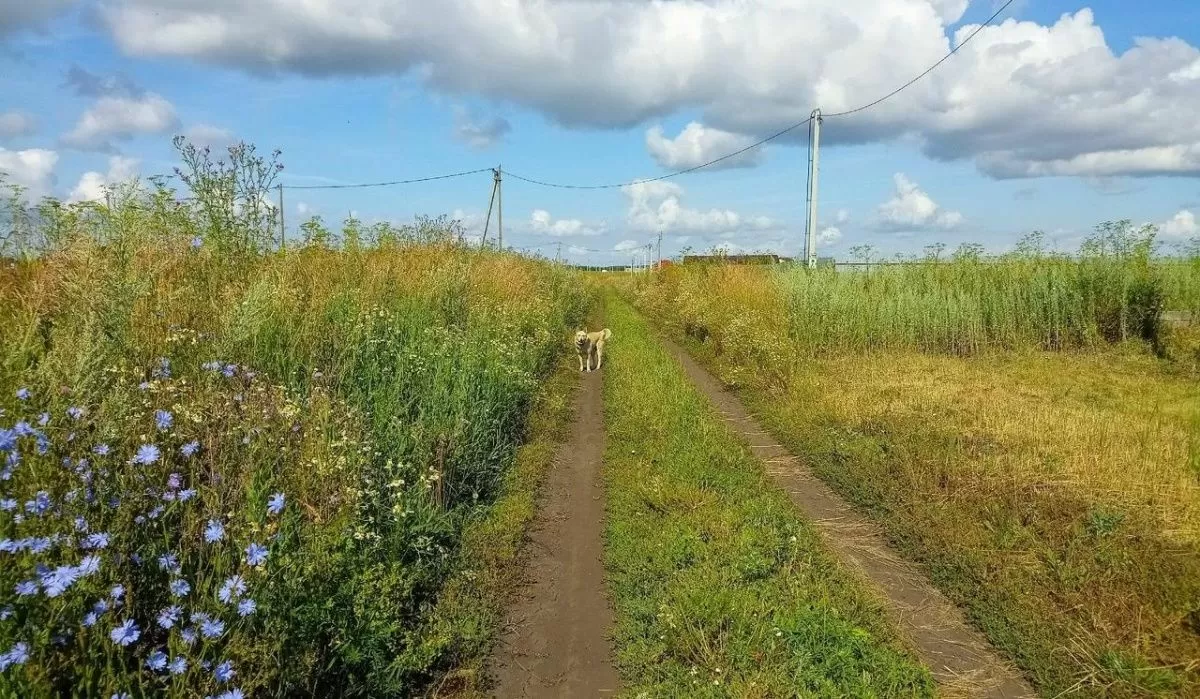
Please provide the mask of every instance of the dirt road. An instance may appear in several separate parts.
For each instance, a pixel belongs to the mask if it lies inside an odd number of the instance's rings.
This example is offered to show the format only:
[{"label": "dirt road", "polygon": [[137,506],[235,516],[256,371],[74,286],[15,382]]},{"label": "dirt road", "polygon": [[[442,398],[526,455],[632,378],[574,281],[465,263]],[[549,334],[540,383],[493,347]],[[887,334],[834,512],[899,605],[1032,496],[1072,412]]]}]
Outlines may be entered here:
[{"label": "dirt road", "polygon": [[495,695],[505,699],[523,697],[613,697],[619,685],[608,636],[613,616],[605,590],[603,560],[604,497],[601,466],[604,449],[604,431],[601,392],[601,372],[585,373],[576,398],[576,413],[570,440],[562,446],[547,478],[538,515],[531,531],[526,583],[512,607],[491,668],[496,680]]},{"label": "dirt road", "polygon": [[944,695],[1010,699],[1036,696],[1014,667],[1003,661],[987,640],[968,625],[964,615],[952,602],[931,586],[920,570],[893,553],[876,526],[855,511],[763,429],[738,400],[682,348],[664,339],[669,352],[679,360],[688,375],[766,466],[767,471],[804,514],[813,520],[838,556],[857,570],[876,587],[897,626],[910,640],[920,659],[930,668]]}]

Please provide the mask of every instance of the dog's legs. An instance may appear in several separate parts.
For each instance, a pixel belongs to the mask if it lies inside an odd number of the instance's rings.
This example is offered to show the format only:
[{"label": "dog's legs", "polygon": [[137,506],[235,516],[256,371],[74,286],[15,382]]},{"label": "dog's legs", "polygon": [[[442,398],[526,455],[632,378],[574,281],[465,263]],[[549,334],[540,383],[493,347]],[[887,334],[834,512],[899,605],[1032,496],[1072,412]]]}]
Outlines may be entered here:
[{"label": "dog's legs", "polygon": [[599,345],[597,348],[597,369],[601,368],[603,361],[603,345]]},{"label": "dog's legs", "polygon": [[584,370],[583,361],[583,357],[582,353],[578,352],[577,353],[577,357],[579,365],[579,371],[583,371]]}]

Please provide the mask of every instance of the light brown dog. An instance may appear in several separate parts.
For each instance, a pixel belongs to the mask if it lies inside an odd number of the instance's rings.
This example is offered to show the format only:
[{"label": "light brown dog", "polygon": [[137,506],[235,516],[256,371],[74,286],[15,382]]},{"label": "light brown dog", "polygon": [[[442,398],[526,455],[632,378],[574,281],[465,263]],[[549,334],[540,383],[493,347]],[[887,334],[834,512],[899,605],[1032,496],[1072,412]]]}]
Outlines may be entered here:
[{"label": "light brown dog", "polygon": [[590,333],[583,329],[579,330],[575,335],[575,345],[579,361],[579,371],[592,371],[592,355],[596,356],[596,371],[602,366],[604,345],[606,340],[610,338],[612,334],[608,328]]}]

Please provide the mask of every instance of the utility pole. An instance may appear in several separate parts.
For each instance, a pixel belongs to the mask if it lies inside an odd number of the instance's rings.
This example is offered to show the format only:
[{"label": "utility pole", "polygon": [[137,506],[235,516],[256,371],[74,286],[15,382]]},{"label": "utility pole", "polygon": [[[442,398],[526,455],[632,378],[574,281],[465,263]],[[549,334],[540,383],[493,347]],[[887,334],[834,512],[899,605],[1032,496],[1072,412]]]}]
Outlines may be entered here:
[{"label": "utility pole", "polygon": [[498,227],[498,248],[502,253],[504,248],[503,241],[503,229],[502,206],[502,166],[498,166],[494,172],[496,191],[497,189]]},{"label": "utility pole", "polygon": [[809,269],[815,268],[817,259],[816,252],[819,160],[820,125],[822,120],[821,112],[818,107],[810,114],[809,129],[809,163],[807,205],[807,216],[805,242],[806,263]]},{"label": "utility pole", "polygon": [[280,250],[285,250],[285,245],[286,229],[284,215],[283,185],[280,182],[277,186],[278,190],[280,225]]},{"label": "utility pole", "polygon": [[487,213],[485,220],[485,226],[480,243],[480,250],[486,246],[486,239],[493,207],[495,203],[500,176],[498,170],[493,170],[494,178]]},{"label": "utility pole", "polygon": [[557,245],[556,260],[556,264],[562,265],[562,259],[561,252],[562,242],[558,240]]},{"label": "utility pole", "polygon": [[657,253],[655,263],[655,267],[656,271],[661,270],[662,252],[661,244],[662,240],[662,233],[661,228],[658,232],[657,241]]}]

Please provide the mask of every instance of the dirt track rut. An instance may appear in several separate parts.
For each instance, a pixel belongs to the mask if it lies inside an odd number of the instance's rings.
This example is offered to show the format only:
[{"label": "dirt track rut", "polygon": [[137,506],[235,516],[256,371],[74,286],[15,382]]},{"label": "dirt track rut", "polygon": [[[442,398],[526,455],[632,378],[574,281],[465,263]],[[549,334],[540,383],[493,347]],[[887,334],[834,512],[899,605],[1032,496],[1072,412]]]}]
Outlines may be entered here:
[{"label": "dirt track rut", "polygon": [[605,588],[603,562],[604,495],[601,468],[605,442],[601,392],[602,371],[583,374],[575,405],[575,416],[570,440],[561,447],[545,484],[539,511],[530,535],[526,582],[511,610],[491,669],[496,681],[494,694],[505,699],[531,697],[614,697],[619,686],[608,637],[613,617]]}]

